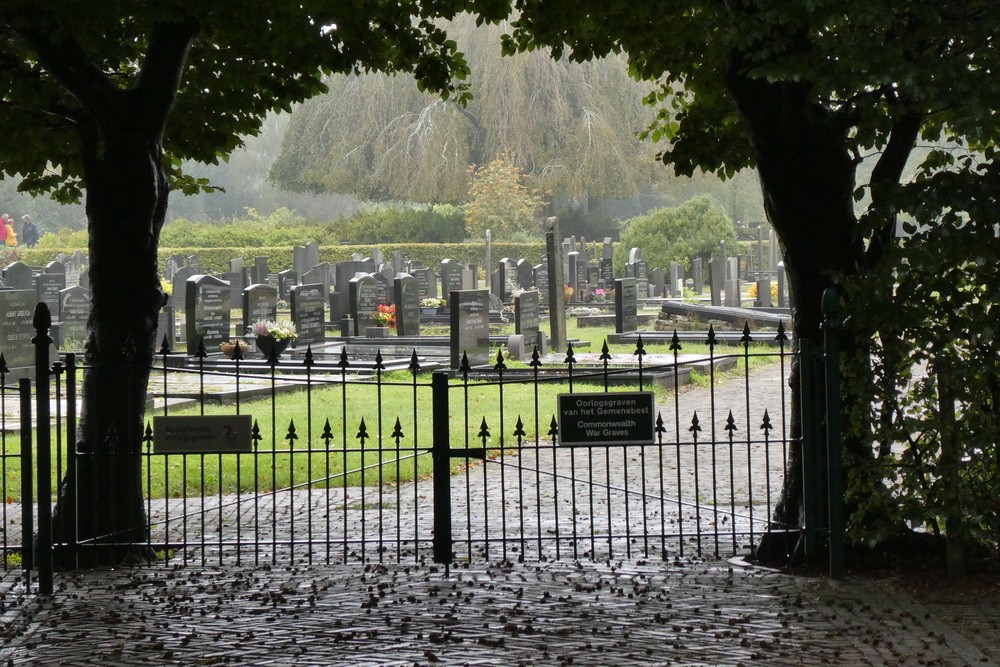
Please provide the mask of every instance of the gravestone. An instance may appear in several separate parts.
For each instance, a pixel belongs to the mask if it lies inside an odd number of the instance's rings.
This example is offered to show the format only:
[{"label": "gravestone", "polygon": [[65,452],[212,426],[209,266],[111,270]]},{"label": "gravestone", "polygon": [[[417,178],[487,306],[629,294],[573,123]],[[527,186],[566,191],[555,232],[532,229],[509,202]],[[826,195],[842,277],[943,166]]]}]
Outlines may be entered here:
[{"label": "gravestone", "polygon": [[66,288],[65,279],[65,274],[59,273],[47,273],[43,272],[38,274],[34,278],[34,284],[36,292],[36,298],[37,302],[44,302],[49,308],[51,314],[57,315],[59,311],[59,292]]},{"label": "gravestone", "polygon": [[291,319],[298,335],[297,339],[293,341],[293,346],[304,347],[311,343],[322,342],[325,338],[325,305],[326,299],[322,284],[318,283],[297,285],[290,289],[290,301]]},{"label": "gravestone", "polygon": [[60,322],[60,348],[63,348],[66,341],[72,341],[79,345],[81,350],[88,336],[87,323],[91,309],[91,298],[90,291],[79,286],[71,286],[59,291],[59,297],[58,318]]},{"label": "gravestone", "polygon": [[174,274],[172,282],[172,292],[168,304],[176,307],[183,307],[185,301],[186,287],[187,279],[196,274],[190,266],[181,266]]},{"label": "gravestone", "polygon": [[714,257],[710,260],[709,269],[709,283],[711,303],[712,306],[722,306],[722,294],[725,284],[725,261],[723,257]]},{"label": "gravestone", "polygon": [[500,292],[494,292],[501,300],[506,301],[510,298],[513,292],[519,289],[516,262],[506,257],[501,259],[498,268],[499,272]]},{"label": "gravestone", "polygon": [[251,285],[244,289],[242,296],[242,322],[241,335],[247,334],[251,326],[258,321],[275,321],[277,317],[277,308],[278,294],[277,289],[270,285],[262,283]]},{"label": "gravestone", "polygon": [[522,258],[516,262],[517,280],[521,289],[528,290],[535,287],[535,283],[533,267],[527,259]]},{"label": "gravestone", "polygon": [[230,271],[223,278],[230,282],[230,286],[231,308],[236,309],[242,307],[242,301],[243,291],[247,285],[247,272],[242,258],[229,260]]},{"label": "gravestone", "polygon": [[267,282],[267,278],[270,272],[268,265],[268,257],[264,256],[256,256],[254,259],[254,264],[252,268],[250,278],[252,283],[257,284],[262,284]]},{"label": "gravestone", "polygon": [[351,280],[359,273],[369,273],[363,269],[360,259],[334,263],[334,277],[340,304],[340,312],[345,315],[350,313],[349,286]]},{"label": "gravestone", "polygon": [[376,281],[378,289],[378,295],[379,303],[385,305],[389,305],[394,302],[393,287],[393,279],[386,275],[382,270],[373,274],[373,277]]},{"label": "gravestone", "polygon": [[514,297],[515,333],[523,336],[526,343],[529,347],[536,345],[540,325],[539,308],[539,295],[537,291],[526,291]]},{"label": "gravestone", "polygon": [[462,289],[467,290],[478,289],[478,268],[476,264],[470,264],[462,271]]},{"label": "gravestone", "polygon": [[662,268],[656,267],[650,273],[650,279],[652,290],[652,296],[657,297],[662,297],[666,296],[665,291],[665,281]]},{"label": "gravestone", "polygon": [[32,322],[36,301],[35,289],[2,289],[0,293],[0,348],[10,372],[7,376],[8,381],[33,376],[34,358],[34,346],[31,341],[35,334]]},{"label": "gravestone", "polygon": [[306,244],[305,248],[306,250],[306,267],[314,267],[320,263],[319,244],[313,241]]},{"label": "gravestone", "polygon": [[460,264],[454,260],[446,258],[440,262],[440,274],[442,294],[448,297],[452,291],[460,291],[462,286],[462,268]]},{"label": "gravestone", "polygon": [[433,270],[429,268],[416,268],[413,273],[414,277],[417,281],[420,298],[438,298],[437,277]]},{"label": "gravestone", "polygon": [[31,267],[19,261],[15,261],[8,265],[2,272],[3,281],[6,287],[16,290],[35,290],[34,281],[34,272]]},{"label": "gravestone", "polygon": [[379,247],[373,248],[370,256],[370,260],[373,264],[372,272],[380,270],[385,263],[385,254]]},{"label": "gravestone", "polygon": [[547,304],[549,296],[548,290],[549,282],[549,277],[548,266],[545,261],[533,267],[533,283],[539,295],[540,304]]},{"label": "gravestone", "polygon": [[402,253],[398,250],[394,250],[392,253],[391,267],[394,275],[397,275],[404,272],[404,263]]},{"label": "gravestone", "polygon": [[463,354],[467,356],[470,366],[488,364],[490,356],[489,335],[489,292],[485,290],[455,290],[450,293],[449,303],[450,311],[450,334],[451,368],[456,369],[460,367]]},{"label": "gravestone", "polygon": [[76,286],[80,285],[81,268],[79,264],[71,257],[65,262],[66,274],[66,283],[67,287]]},{"label": "gravestone", "polygon": [[278,282],[277,285],[278,287],[279,299],[288,302],[291,288],[298,283],[298,274],[293,269],[286,269],[277,273]]},{"label": "gravestone", "polygon": [[419,286],[415,277],[406,273],[398,273],[394,280],[394,302],[396,306],[396,328],[398,336],[420,336],[420,303]]},{"label": "gravestone", "polygon": [[311,272],[317,279],[308,281],[303,278],[303,282],[320,282],[324,287],[324,294],[328,294],[331,290],[333,283],[332,266],[327,262],[320,262],[312,266]]},{"label": "gravestone", "polygon": [[160,310],[157,317],[157,325],[153,340],[153,349],[154,353],[159,353],[163,345],[165,337],[167,342],[167,349],[172,352],[176,352],[176,312],[174,307],[169,305],[164,305]]},{"label": "gravestone", "polygon": [[565,303],[563,293],[564,278],[563,267],[563,258],[560,253],[561,249],[557,242],[559,233],[558,220],[555,216],[547,218],[548,228],[546,232],[546,263],[548,267],[548,294],[550,341],[553,349],[562,350],[566,343]]},{"label": "gravestone", "polygon": [[637,321],[638,286],[636,278],[615,279],[615,321],[616,333],[628,333],[637,330]]},{"label": "gravestone", "polygon": [[576,268],[576,286],[578,290],[578,300],[585,301],[583,294],[589,284],[589,261],[584,251],[580,252],[577,259]]},{"label": "gravestone", "polygon": [[567,277],[569,286],[573,292],[571,299],[575,301],[579,299],[581,285],[579,281],[579,272],[580,256],[577,251],[570,251],[567,256],[567,264],[568,268]]},{"label": "gravestone", "polygon": [[612,285],[614,280],[613,259],[611,258],[601,258],[600,271],[599,275],[601,280],[603,280],[605,285]]},{"label": "gravestone", "polygon": [[641,299],[649,297],[649,289],[648,266],[646,260],[639,259],[633,263],[633,274],[636,280],[637,293]]},{"label": "gravestone", "polygon": [[202,265],[200,259],[198,255],[195,254],[187,257],[187,266],[191,267],[197,275],[203,273]]},{"label": "gravestone", "polygon": [[349,314],[353,322],[355,336],[361,335],[365,328],[378,325],[375,317],[379,304],[379,288],[375,278],[371,274],[363,273],[354,276],[348,283],[349,305]]},{"label": "gravestone", "polygon": [[785,269],[783,262],[779,262],[776,266],[776,270],[778,293],[778,306],[782,308],[789,308],[789,301],[787,289]]},{"label": "gravestone", "polygon": [[741,307],[741,289],[739,275],[739,258],[732,257],[727,261],[724,305],[728,307]]},{"label": "gravestone", "polygon": [[219,345],[231,338],[230,306],[229,287],[228,283],[214,276],[206,275],[195,275],[188,279],[185,286],[185,337],[187,354],[192,355],[197,353],[199,342],[203,342],[205,350],[208,354],[220,353]]},{"label": "gravestone", "polygon": [[694,292],[699,295],[704,291],[703,260],[699,257],[696,257],[692,262],[692,279]]},{"label": "gravestone", "polygon": [[683,296],[684,278],[683,270],[678,262],[670,262],[669,287],[669,292],[670,296],[677,297]]},{"label": "gravestone", "polygon": [[312,265],[308,264],[307,251],[305,246],[293,246],[293,263],[292,270],[299,276],[303,275]]}]

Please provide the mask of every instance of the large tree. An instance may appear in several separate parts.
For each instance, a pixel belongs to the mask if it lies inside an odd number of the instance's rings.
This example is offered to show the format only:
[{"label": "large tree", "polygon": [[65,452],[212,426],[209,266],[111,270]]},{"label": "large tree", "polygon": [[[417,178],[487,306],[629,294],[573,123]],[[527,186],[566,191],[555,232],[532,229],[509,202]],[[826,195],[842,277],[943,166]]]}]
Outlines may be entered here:
[{"label": "large tree", "polygon": [[182,158],[213,163],[239,144],[239,135],[254,134],[268,110],[284,109],[324,90],[322,74],[375,70],[410,72],[427,89],[455,93],[453,76],[464,77],[467,69],[454,44],[431,21],[451,17],[461,2],[448,0],[347,2],[325,0],[216,2],[104,0],[3,0],[0,15],[0,171],[21,181],[21,189],[72,201],[86,193],[92,299],[78,448],[82,454],[77,477],[62,482],[55,520],[57,541],[73,526],[97,547],[84,550],[84,564],[110,563],[138,555],[124,543],[142,543],[147,533],[141,494],[139,451],[156,316],[164,300],[159,281],[156,252],[171,185],[194,191],[207,185],[178,173]]},{"label": "large tree", "polygon": [[[1000,22],[1000,6],[990,0],[872,0],[861,4],[842,0],[814,0],[808,3],[783,0],[686,0],[679,2],[634,3],[628,0],[513,0],[518,13],[508,51],[550,46],[555,54],[582,61],[621,51],[639,76],[660,82],[663,107],[651,135],[670,142],[661,157],[680,174],[701,169],[725,175],[750,165],[758,170],[767,216],[781,240],[795,304],[794,327],[797,337],[820,339],[822,293],[841,276],[867,271],[894,241],[897,212],[922,203],[900,196],[902,173],[918,139],[949,140],[961,150],[992,145],[997,135],[998,64],[996,35]],[[778,519],[799,521],[800,466],[792,465]],[[935,167],[954,159],[954,153],[932,151],[925,165]],[[873,161],[869,182],[858,184],[859,165]],[[858,213],[854,202],[867,194],[869,204]],[[870,396],[853,396],[856,401],[870,400]],[[859,338],[871,332],[852,331]]]},{"label": "large tree", "polygon": [[331,76],[329,93],[315,98],[294,110],[281,155],[272,169],[272,178],[285,188],[302,191],[352,193],[368,199],[463,203],[469,188],[469,165],[483,166],[507,153],[528,174],[533,184],[555,199],[579,200],[632,197],[650,187],[657,178],[652,148],[636,138],[655,115],[641,100],[653,87],[630,77],[623,58],[614,56],[583,63],[552,59],[545,50],[503,58],[499,49],[505,26],[479,25],[467,14],[448,24],[448,29],[469,61],[471,72],[468,82],[474,99],[465,107],[418,90],[410,78],[376,74]]}]

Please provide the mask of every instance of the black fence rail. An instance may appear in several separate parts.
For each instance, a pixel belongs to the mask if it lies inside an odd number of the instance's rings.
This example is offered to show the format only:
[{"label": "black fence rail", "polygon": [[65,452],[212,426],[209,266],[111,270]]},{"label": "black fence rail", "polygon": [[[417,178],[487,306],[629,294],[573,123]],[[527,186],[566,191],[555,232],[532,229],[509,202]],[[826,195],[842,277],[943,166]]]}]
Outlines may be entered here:
[{"label": "black fence rail", "polygon": [[[407,359],[354,360],[349,348],[310,350],[300,358],[262,362],[182,356],[161,349],[151,371],[144,433],[122,435],[129,448],[109,442],[99,454],[76,451],[79,387],[88,368],[69,353],[40,371],[34,395],[36,419],[50,427],[32,430],[32,396],[27,384],[4,389],[3,400],[19,403],[17,444],[3,422],[4,567],[14,567],[18,556],[34,566],[31,537],[36,526],[47,528],[54,488],[83,468],[115,470],[115,456],[133,456],[140,471],[135,478],[148,522],[141,534],[70,536],[51,546],[84,556],[88,549],[114,544],[134,546],[147,563],[197,564],[472,561],[673,557],[694,554],[720,557],[752,552],[765,532],[801,529],[774,524],[772,518],[795,439],[789,430],[788,375],[794,357],[783,332],[756,335],[746,329],[738,346],[720,346],[711,330],[694,355],[675,337],[667,353],[649,354],[640,337],[631,353],[574,351],[515,363],[496,350],[489,364],[446,371],[425,368],[416,351]],[[615,427],[583,444],[565,444],[560,429],[559,396],[597,397],[623,393],[653,397],[651,437],[640,442],[621,443]],[[252,427],[243,451],[165,451],[156,426],[160,418],[248,415]],[[46,482],[8,496],[9,485],[35,466]],[[95,507],[78,502],[74,514],[82,526]],[[700,388],[686,391],[684,382],[693,373]],[[91,476],[95,494],[110,480]],[[49,453],[31,462],[31,451]]]}]

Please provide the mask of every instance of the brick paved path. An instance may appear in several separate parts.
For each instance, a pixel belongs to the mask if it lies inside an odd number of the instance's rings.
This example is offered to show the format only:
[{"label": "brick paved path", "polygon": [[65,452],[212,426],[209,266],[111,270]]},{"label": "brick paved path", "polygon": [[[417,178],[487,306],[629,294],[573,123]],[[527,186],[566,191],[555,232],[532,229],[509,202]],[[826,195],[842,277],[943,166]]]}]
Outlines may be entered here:
[{"label": "brick paved path", "polygon": [[2,608],[4,640],[0,664],[17,665],[217,665],[638,665],[695,664],[840,665],[995,664],[1000,615],[995,608],[976,610],[983,632],[960,632],[942,616],[887,585],[855,580],[837,583],[795,577],[719,562],[680,560],[668,563],[625,562],[614,565],[555,563],[458,568],[448,573],[432,567],[385,565],[285,568],[165,569],[102,571],[59,576],[53,599],[21,599],[18,586],[5,581]]}]

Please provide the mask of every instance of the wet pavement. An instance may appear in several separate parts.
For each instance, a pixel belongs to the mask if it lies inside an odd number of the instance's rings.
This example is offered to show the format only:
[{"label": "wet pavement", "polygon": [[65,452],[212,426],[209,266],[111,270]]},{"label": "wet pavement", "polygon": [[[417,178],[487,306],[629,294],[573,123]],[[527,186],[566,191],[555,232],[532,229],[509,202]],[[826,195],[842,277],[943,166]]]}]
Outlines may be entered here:
[{"label": "wet pavement", "polygon": [[1000,609],[971,601],[927,606],[888,582],[849,578],[841,582],[793,576],[732,561],[675,560],[666,562],[496,564],[445,569],[430,564],[236,568],[175,568],[170,566],[57,574],[54,597],[25,596],[23,583],[10,574],[2,582],[3,644],[0,665],[161,665],[671,665],[883,665],[996,665],[1000,646]]}]

